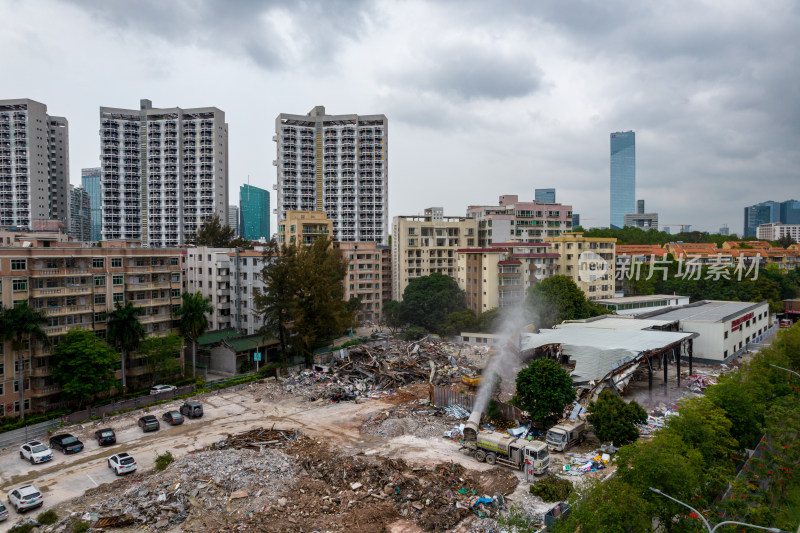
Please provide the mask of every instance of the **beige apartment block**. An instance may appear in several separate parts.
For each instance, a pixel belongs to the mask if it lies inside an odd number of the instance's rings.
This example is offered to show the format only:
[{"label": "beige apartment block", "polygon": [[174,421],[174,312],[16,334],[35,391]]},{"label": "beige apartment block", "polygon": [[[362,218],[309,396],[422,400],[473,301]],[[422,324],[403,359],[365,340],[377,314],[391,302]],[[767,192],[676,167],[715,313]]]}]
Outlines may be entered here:
[{"label": "beige apartment block", "polygon": [[278,242],[282,244],[289,244],[297,242],[305,244],[311,244],[320,238],[333,239],[333,223],[324,211],[291,211],[286,211],[286,219],[279,222],[278,229]]},{"label": "beige apartment block", "polygon": [[[182,251],[175,249],[144,249],[131,242],[105,242],[103,247],[82,247],[78,244],[46,241],[50,246],[0,247],[0,295],[3,307],[8,308],[20,301],[27,301],[32,308],[44,311],[49,316],[49,323],[43,328],[51,340],[51,346],[44,347],[36,343],[18,353],[13,351],[10,342],[0,343],[0,406],[8,416],[19,412],[19,381],[24,382],[24,410],[33,412],[57,408],[61,405],[58,386],[51,378],[51,359],[53,348],[68,331],[80,328],[96,332],[101,337],[105,337],[106,323],[105,314],[112,311],[116,303],[131,302],[145,311],[140,320],[148,336],[158,336],[176,332],[174,309],[181,303],[182,273]],[[126,366],[129,386],[149,386],[150,371],[144,358],[132,353]]]},{"label": "beige apartment block", "polygon": [[501,195],[497,206],[468,206],[467,211],[467,216],[474,218],[478,221],[478,245],[483,247],[496,243],[515,241],[533,243],[541,242],[544,238],[557,236],[572,229],[572,206],[558,203],[544,203],[536,201],[528,202],[520,201],[518,195]]},{"label": "beige apartment block", "polygon": [[335,242],[334,246],[340,249],[344,258],[348,261],[348,270],[344,282],[344,298],[346,302],[353,298],[358,298],[361,302],[361,307],[355,318],[360,321],[378,321],[382,313],[384,296],[384,284],[392,278],[384,278],[384,258],[389,247],[373,242]]},{"label": "beige apartment block", "polygon": [[540,281],[555,274],[558,265],[559,255],[553,252],[551,243],[507,242],[493,244],[483,248],[470,248],[458,250],[458,284],[466,292],[468,305],[477,315],[493,308],[510,307],[522,301],[531,287]]},{"label": "beige apartment block", "polygon": [[398,216],[393,218],[392,243],[393,278],[392,283],[393,299],[399,301],[410,280],[437,272],[457,280],[457,251],[462,248],[475,247],[477,239],[477,220],[467,217],[444,217],[442,208],[435,207],[426,209],[423,216]]},{"label": "beige apartment block", "polygon": [[615,293],[615,254],[616,238],[587,238],[580,232],[569,232],[544,240],[552,244],[553,252],[560,254],[555,274],[569,276],[585,294],[589,300],[596,300],[613,298]]}]

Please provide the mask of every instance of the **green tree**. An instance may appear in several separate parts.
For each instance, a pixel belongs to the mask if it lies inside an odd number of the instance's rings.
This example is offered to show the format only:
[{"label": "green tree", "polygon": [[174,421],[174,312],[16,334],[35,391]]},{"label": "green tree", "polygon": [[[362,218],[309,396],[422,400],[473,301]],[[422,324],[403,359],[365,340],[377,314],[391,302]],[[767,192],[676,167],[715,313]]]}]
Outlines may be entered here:
[{"label": "green tree", "polygon": [[179,330],[184,337],[192,343],[192,377],[196,377],[196,354],[197,340],[208,330],[208,322],[206,314],[213,313],[214,309],[209,299],[204,297],[200,291],[193,294],[185,292],[182,296],[182,305],[177,309],[176,314],[179,318]]},{"label": "green tree", "polygon": [[710,399],[703,397],[694,397],[682,400],[679,405],[679,416],[672,416],[667,419],[667,426],[661,433],[673,433],[680,437],[686,444],[698,450],[708,466],[723,467],[730,464],[737,448],[737,443],[730,433],[732,423],[726,416],[726,412],[714,404]]},{"label": "green tree", "polygon": [[127,388],[126,369],[126,355],[136,350],[145,336],[145,331],[138,317],[144,313],[144,309],[135,306],[129,301],[124,304],[117,303],[114,309],[107,317],[107,332],[106,336],[109,343],[119,349],[121,354],[122,384],[123,391]]},{"label": "green tree", "polygon": [[609,313],[605,308],[587,300],[584,294],[571,278],[563,275],[557,275],[545,279],[530,288],[525,305],[534,316],[534,325],[538,328],[549,328],[564,320],[572,320],[583,319]]},{"label": "green tree", "polygon": [[481,332],[492,333],[496,332],[500,327],[504,317],[499,308],[492,308],[480,314],[478,318],[478,327]]},{"label": "green tree", "polygon": [[595,481],[578,490],[568,518],[557,523],[554,529],[555,533],[593,532],[614,533],[649,533],[653,531],[651,518],[643,510],[648,508],[648,502],[642,497],[640,492],[618,479],[612,479],[606,482]]},{"label": "green tree", "polygon": [[117,383],[115,373],[119,360],[117,352],[104,341],[88,330],[76,329],[68,332],[60,341],[53,353],[53,363],[52,376],[62,389],[62,393],[69,399],[78,401],[79,408],[99,394],[110,391]]},{"label": "green tree", "polygon": [[763,433],[763,423],[766,406],[766,399],[763,395],[764,389],[760,387],[761,383],[755,383],[748,378],[748,373],[739,371],[721,375],[717,385],[707,388],[705,392],[705,397],[726,413],[726,417],[731,421],[730,435],[737,440],[739,449],[749,448]]},{"label": "green tree", "polygon": [[168,377],[172,377],[180,372],[179,360],[182,342],[182,339],[177,335],[173,334],[169,334],[165,336],[151,337],[143,340],[137,352],[145,357],[146,364],[151,375],[151,384],[155,384],[163,380]]},{"label": "green tree", "polygon": [[587,420],[593,425],[595,434],[601,442],[611,442],[618,447],[635,441],[639,436],[637,424],[644,423],[647,419],[647,413],[635,400],[627,403],[611,390],[605,389],[600,394],[596,402],[591,402],[588,409],[589,413]]},{"label": "green tree", "polygon": [[438,273],[434,273],[430,275],[411,279],[404,291],[402,301],[400,305],[400,315],[402,322],[415,326],[422,327],[429,331],[438,332],[449,314],[467,309],[464,291],[459,288],[457,282],[451,277]]},{"label": "green tree", "polygon": [[451,313],[446,317],[445,321],[440,327],[440,334],[447,336],[451,336],[458,335],[462,332],[475,332],[478,328],[478,320],[472,311],[465,310]]},{"label": "green tree", "polygon": [[12,349],[17,355],[17,360],[19,391],[20,419],[25,420],[24,398],[26,363],[22,354],[23,350],[28,350],[28,360],[32,355],[34,342],[49,346],[50,342],[43,328],[49,321],[47,314],[42,311],[31,308],[26,301],[17,301],[13,307],[3,310],[0,316],[0,335],[2,339],[11,341]]},{"label": "green tree", "polygon": [[551,424],[561,418],[565,407],[574,401],[576,395],[570,375],[553,360],[544,358],[535,360],[519,372],[516,379],[516,391],[512,402],[519,407],[527,411],[533,421],[543,425]]},{"label": "green tree", "polygon": [[389,328],[391,334],[394,335],[401,329],[402,325],[399,312],[400,312],[400,303],[394,300],[391,300],[383,303],[382,324]]},{"label": "green tree", "polygon": [[236,238],[235,231],[228,226],[222,223],[218,215],[214,216],[203,221],[201,228],[198,231],[194,242],[199,246],[205,246],[221,248],[226,248],[231,247],[231,243]]},{"label": "green tree", "polygon": [[793,244],[796,244],[795,240],[787,234],[782,236],[782,237],[775,241],[775,245],[779,246],[786,249]]},{"label": "green tree", "polygon": [[293,350],[303,355],[308,364],[313,361],[313,350],[326,344],[355,325],[355,313],[344,300],[343,280],[347,272],[347,262],[338,248],[333,248],[329,239],[319,239],[309,246],[299,243],[279,246],[272,242],[265,253],[270,259],[263,268],[262,275],[266,289],[255,296],[256,309],[264,321],[264,332],[279,336],[284,360],[287,347],[290,343]]},{"label": "green tree", "polygon": [[706,486],[706,465],[700,452],[688,445],[676,434],[660,434],[652,440],[639,440],[620,449],[616,457],[617,467],[617,478],[630,486],[645,499],[649,501],[650,505],[638,511],[649,516],[656,516],[667,531],[685,531],[686,521],[676,521],[676,517],[685,513],[685,508],[649,491],[649,487],[654,487],[677,499],[690,503],[697,500],[698,495],[708,496],[708,492],[702,491]]}]

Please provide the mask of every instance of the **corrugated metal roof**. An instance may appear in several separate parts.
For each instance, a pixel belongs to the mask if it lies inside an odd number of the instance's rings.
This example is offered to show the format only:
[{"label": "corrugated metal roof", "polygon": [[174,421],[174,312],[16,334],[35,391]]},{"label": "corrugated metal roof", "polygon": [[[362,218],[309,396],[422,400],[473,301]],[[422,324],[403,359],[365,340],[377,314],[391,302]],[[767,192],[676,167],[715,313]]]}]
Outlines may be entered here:
[{"label": "corrugated metal roof", "polygon": [[653,319],[636,319],[629,315],[604,315],[594,320],[586,321],[568,321],[554,327],[555,329],[570,328],[580,328],[613,329],[611,330],[622,329],[629,330],[631,329],[640,330],[658,326],[662,326],[675,321],[673,320],[664,320],[659,318]]},{"label": "corrugated metal roof", "polygon": [[655,330],[603,329],[588,327],[577,327],[575,323],[572,327],[548,330],[546,329],[537,334],[522,334],[519,347],[524,351],[551,344],[561,344],[562,353],[569,356],[576,366],[572,373],[573,380],[579,384],[604,377],[621,362],[637,358],[642,352],[660,349],[682,340],[694,337],[697,333],[681,332],[667,332]]},{"label": "corrugated metal roof", "polygon": [[731,317],[754,309],[762,305],[766,305],[767,302],[754,303],[748,302],[710,301],[704,301],[701,305],[694,304],[684,307],[674,308],[659,314],[657,310],[649,313],[649,317],[656,320],[677,321],[675,320],[698,322],[722,322]]}]

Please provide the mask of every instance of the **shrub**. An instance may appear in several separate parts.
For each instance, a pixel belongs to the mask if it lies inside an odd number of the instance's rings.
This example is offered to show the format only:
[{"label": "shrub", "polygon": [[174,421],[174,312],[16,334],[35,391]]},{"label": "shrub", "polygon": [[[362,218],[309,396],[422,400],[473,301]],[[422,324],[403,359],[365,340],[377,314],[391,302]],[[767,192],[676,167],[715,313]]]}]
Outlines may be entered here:
[{"label": "shrub", "polygon": [[573,485],[570,481],[553,476],[550,476],[540,481],[530,485],[530,493],[541,498],[545,502],[551,502],[566,501],[573,489]]},{"label": "shrub", "polygon": [[37,522],[44,525],[52,525],[58,521],[58,516],[56,512],[52,509],[41,513],[37,516]]},{"label": "shrub", "polygon": [[91,525],[90,523],[79,519],[74,519],[72,522],[73,533],[86,533],[90,529]]},{"label": "shrub", "polygon": [[418,340],[424,337],[427,333],[425,329],[417,326],[413,326],[406,329],[403,333],[403,340],[408,342]]},{"label": "shrub", "polygon": [[174,457],[170,451],[167,451],[162,454],[160,454],[156,457],[155,464],[155,468],[157,471],[161,471],[167,468],[170,464],[174,462]]}]

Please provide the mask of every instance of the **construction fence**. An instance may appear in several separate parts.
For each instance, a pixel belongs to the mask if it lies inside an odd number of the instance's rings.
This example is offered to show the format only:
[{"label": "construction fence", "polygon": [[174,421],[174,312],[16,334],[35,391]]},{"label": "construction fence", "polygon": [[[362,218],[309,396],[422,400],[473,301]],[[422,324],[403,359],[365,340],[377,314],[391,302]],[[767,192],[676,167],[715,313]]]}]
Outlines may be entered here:
[{"label": "construction fence", "polygon": [[[471,412],[473,409],[476,394],[465,391],[431,384],[429,395],[430,402],[436,407],[446,407],[452,405],[457,405]],[[497,402],[498,407],[503,418],[510,421],[515,421],[524,422],[528,417],[528,413],[512,405],[502,402]]]}]

